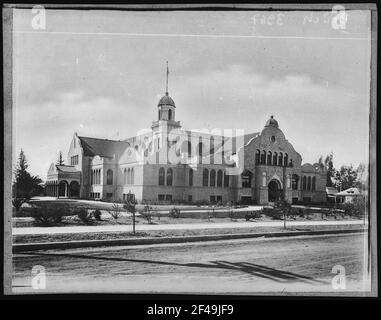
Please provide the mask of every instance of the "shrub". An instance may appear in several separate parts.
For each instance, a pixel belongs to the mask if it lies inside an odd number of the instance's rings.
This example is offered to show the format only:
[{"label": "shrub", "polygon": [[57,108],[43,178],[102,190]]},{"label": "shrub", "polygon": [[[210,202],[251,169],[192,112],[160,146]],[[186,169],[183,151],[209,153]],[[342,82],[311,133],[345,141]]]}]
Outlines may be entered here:
[{"label": "shrub", "polygon": [[275,220],[282,220],[283,218],[283,212],[282,212],[278,209],[274,208],[270,208],[266,207],[268,208],[264,208],[264,214],[269,217]]},{"label": "shrub", "polygon": [[78,217],[82,222],[86,224],[90,224],[92,221],[92,213],[90,212],[85,208],[78,208],[74,210],[76,211],[75,212]]},{"label": "shrub", "polygon": [[53,224],[62,222],[62,218],[65,214],[65,208],[61,207],[53,206],[54,205],[41,204],[37,205],[33,204],[32,206],[32,210],[31,215],[34,219],[34,223],[37,225],[45,226],[49,226]]},{"label": "shrub", "polygon": [[258,211],[251,211],[245,215],[246,222],[247,221],[249,221],[251,219],[256,219],[261,217],[263,212],[262,210]]},{"label": "shrub", "polygon": [[101,216],[101,211],[98,209],[97,209],[92,212],[92,216],[96,219],[94,220],[101,221],[102,221]]},{"label": "shrub", "polygon": [[175,218],[179,218],[180,214],[180,210],[178,208],[174,208],[170,210],[169,215],[170,217]]},{"label": "shrub", "polygon": [[311,219],[310,215],[310,211],[302,208],[292,208],[293,212],[293,214],[297,217],[308,219]]},{"label": "shrub", "polygon": [[117,203],[113,203],[112,208],[111,210],[107,210],[110,215],[116,220],[120,217],[122,213],[122,209],[121,208]]},{"label": "shrub", "polygon": [[359,218],[364,216],[365,212],[366,212],[367,206],[365,198],[365,197],[360,196],[362,197],[355,197],[352,202],[344,203],[340,205],[340,209],[343,209],[346,215],[353,217]]},{"label": "shrub", "polygon": [[150,206],[146,205],[143,210],[139,213],[144,217],[142,218],[146,219],[149,224],[153,223],[152,222],[152,214],[151,210],[152,208]]}]

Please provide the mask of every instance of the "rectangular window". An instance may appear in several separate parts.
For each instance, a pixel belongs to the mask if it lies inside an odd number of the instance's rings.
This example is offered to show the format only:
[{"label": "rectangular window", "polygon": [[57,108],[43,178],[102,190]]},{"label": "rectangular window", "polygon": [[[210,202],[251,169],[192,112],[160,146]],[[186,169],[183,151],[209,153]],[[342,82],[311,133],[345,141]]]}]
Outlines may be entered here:
[{"label": "rectangular window", "polygon": [[159,202],[160,201],[164,201],[165,199],[165,195],[159,194],[158,197]]},{"label": "rectangular window", "polygon": [[192,195],[188,195],[188,202],[192,202],[193,200],[192,199]]},{"label": "rectangular window", "polygon": [[222,202],[222,196],[217,196],[216,198],[217,202]]},{"label": "rectangular window", "polygon": [[216,201],[216,196],[210,196],[210,201],[211,203],[215,203]]},{"label": "rectangular window", "polygon": [[110,197],[111,199],[113,194],[111,193],[107,193],[106,196],[109,200]]},{"label": "rectangular window", "polygon": [[166,195],[165,198],[166,201],[172,201],[172,195]]}]

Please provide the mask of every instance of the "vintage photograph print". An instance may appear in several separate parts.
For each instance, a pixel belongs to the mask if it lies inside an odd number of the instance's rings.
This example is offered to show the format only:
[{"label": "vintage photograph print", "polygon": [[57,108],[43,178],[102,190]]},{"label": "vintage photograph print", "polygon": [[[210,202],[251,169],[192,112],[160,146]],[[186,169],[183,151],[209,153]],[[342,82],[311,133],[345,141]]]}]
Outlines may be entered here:
[{"label": "vintage photograph print", "polygon": [[[5,290],[8,295],[76,293],[239,295],[353,296],[370,297],[377,295],[376,200],[376,91],[377,6],[356,4],[330,5],[245,5],[213,7],[194,5],[123,6],[16,5],[3,6],[4,54],[5,184],[4,229],[5,253]],[[215,312],[226,315],[233,310],[216,308]]]}]

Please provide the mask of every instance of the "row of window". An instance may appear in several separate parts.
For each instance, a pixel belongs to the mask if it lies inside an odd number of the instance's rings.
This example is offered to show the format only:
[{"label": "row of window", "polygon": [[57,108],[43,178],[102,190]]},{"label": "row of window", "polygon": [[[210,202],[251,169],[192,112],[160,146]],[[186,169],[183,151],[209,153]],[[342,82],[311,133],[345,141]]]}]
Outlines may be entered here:
[{"label": "row of window", "polygon": [[[91,171],[90,179],[90,183],[91,185],[96,184],[101,184],[102,169],[95,169]],[[108,185],[112,185],[113,183],[113,172],[110,168],[106,173],[106,184]]]},{"label": "row of window", "polygon": [[161,194],[158,195],[158,200],[161,201],[172,201],[172,195],[170,194],[165,194],[167,195]]},{"label": "row of window", "polygon": [[73,167],[73,165],[77,165],[79,162],[79,156],[77,155],[73,156],[72,155],[70,159],[70,163]]},{"label": "row of window", "polygon": [[99,193],[95,192],[90,192],[90,199],[100,199],[100,193],[98,192]]},{"label": "row of window", "polygon": [[[315,176],[311,177],[308,177],[304,176],[302,180],[302,190],[316,190],[316,178]],[[251,172],[246,170],[241,175],[242,188],[251,188],[252,174]],[[293,190],[298,190],[299,176],[293,173],[291,181],[291,186]]]},{"label": "row of window", "polygon": [[90,183],[91,185],[96,184],[101,184],[101,174],[102,170],[100,169],[95,169],[91,171],[90,179]]},{"label": "row of window", "polygon": [[[160,168],[159,171],[159,179],[158,183],[159,185],[163,185],[172,186],[173,180],[173,170],[172,168],[168,168],[166,172],[164,168]],[[165,183],[166,181],[166,185]]]},{"label": "row of window", "polygon": [[220,187],[224,186],[225,187],[229,187],[229,176],[221,170],[218,170],[216,175],[216,171],[214,169],[210,170],[210,174],[208,169],[204,169],[203,172],[203,186],[206,187],[210,186],[211,187]]},{"label": "row of window", "polygon": [[[181,146],[181,152],[189,154],[188,155],[188,157],[191,157],[193,152],[192,151],[192,146],[191,141],[187,140],[189,141],[184,141],[182,145]],[[197,144],[197,148],[196,151],[199,157],[200,156],[206,155],[206,145],[201,141]],[[215,150],[214,145],[214,139],[212,136],[210,139],[210,146],[209,153],[212,154],[213,154]],[[222,146],[224,145],[224,141],[222,141]],[[202,140],[201,137],[199,140]],[[222,149],[222,153],[224,153],[223,151]]]},{"label": "row of window", "polygon": [[272,153],[271,151],[267,151],[263,150],[262,152],[258,149],[257,148],[255,158],[255,162],[258,166],[258,164],[263,164],[277,166],[283,166],[287,167],[288,166],[292,168],[293,164],[292,158],[289,162],[288,158],[288,154],[286,153],[279,152],[279,154],[276,152]]},{"label": "row of window", "polygon": [[135,194],[129,193],[127,194],[123,194],[123,200],[126,201],[126,200],[129,201],[135,201]]},{"label": "row of window", "polygon": [[134,168],[125,168],[124,171],[124,185],[130,185],[134,184]]},{"label": "row of window", "polygon": [[[166,201],[171,202],[172,200],[172,195],[170,194],[159,194],[158,196],[158,200],[161,201]],[[210,202],[213,203],[217,203],[222,202],[222,195],[213,195],[211,196],[210,197]],[[188,201],[191,202],[193,201],[193,199],[192,195],[188,195]]]},{"label": "row of window", "polygon": [[302,182],[302,190],[316,190],[316,178],[314,175],[313,177],[309,176],[308,177],[304,176],[303,175]]}]

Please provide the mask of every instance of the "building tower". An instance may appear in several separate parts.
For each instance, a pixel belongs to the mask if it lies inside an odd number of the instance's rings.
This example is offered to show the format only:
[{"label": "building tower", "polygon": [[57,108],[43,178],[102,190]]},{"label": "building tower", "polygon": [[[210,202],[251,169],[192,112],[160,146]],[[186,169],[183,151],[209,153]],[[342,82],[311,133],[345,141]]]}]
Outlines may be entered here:
[{"label": "building tower", "polygon": [[168,93],[168,79],[169,75],[168,62],[167,60],[166,79],[166,91],[164,96],[159,100],[158,105],[158,120],[153,122],[152,127],[153,131],[159,130],[161,126],[166,126],[168,131],[176,128],[180,128],[181,126],[179,121],[175,121],[175,110],[176,108],[175,103]]}]

